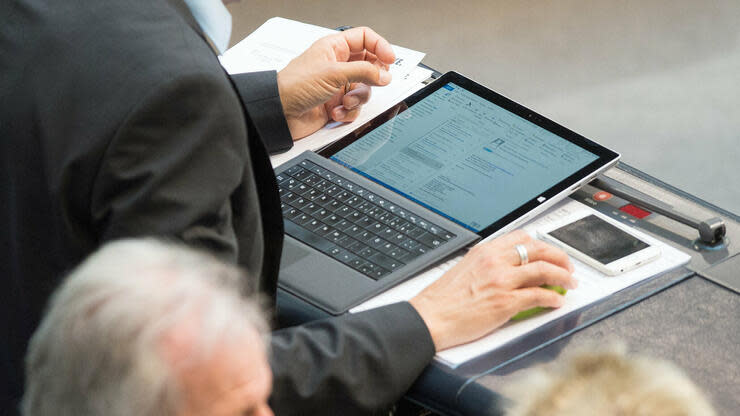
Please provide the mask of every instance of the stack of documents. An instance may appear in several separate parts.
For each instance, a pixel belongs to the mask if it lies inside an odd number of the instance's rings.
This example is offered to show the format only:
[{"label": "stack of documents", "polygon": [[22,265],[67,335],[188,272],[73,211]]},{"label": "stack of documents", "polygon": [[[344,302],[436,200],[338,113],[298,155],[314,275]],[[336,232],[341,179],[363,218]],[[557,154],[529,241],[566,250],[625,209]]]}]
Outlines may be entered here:
[{"label": "stack of documents", "polygon": [[[278,17],[267,21],[254,32],[224,53],[220,58],[222,66],[231,74],[269,70],[280,70],[309,47],[315,41],[324,36],[336,33],[334,30]],[[362,108],[360,117],[351,123],[329,123],[324,128],[309,136],[296,142],[294,148],[289,151],[272,157],[272,165],[276,167],[306,150],[316,150],[342,137],[422,87],[422,82],[430,77],[432,71],[418,67],[425,54],[420,52],[393,45],[397,61],[388,68],[393,77],[392,82],[385,87],[373,87],[371,100]]]}]

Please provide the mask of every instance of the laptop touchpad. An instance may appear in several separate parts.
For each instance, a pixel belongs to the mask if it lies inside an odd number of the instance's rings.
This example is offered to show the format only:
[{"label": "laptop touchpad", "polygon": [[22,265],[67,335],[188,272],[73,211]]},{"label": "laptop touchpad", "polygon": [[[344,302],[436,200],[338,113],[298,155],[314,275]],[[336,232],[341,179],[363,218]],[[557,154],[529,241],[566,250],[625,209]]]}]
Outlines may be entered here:
[{"label": "laptop touchpad", "polygon": [[322,253],[314,251],[286,235],[284,243],[279,282],[285,288],[334,313],[342,313],[361,296],[365,295],[377,285],[376,281],[328,257]]}]

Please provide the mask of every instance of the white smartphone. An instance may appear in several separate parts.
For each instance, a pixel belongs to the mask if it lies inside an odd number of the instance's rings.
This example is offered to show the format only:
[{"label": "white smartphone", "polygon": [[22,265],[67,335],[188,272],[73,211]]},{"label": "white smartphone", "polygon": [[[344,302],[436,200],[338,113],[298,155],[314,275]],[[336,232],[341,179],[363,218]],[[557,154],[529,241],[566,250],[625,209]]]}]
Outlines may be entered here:
[{"label": "white smartphone", "polygon": [[554,224],[546,229],[538,231],[539,238],[560,247],[570,255],[579,260],[610,276],[621,274],[660,257],[660,249],[629,232],[593,214],[589,214],[579,218],[567,218],[564,223]]}]

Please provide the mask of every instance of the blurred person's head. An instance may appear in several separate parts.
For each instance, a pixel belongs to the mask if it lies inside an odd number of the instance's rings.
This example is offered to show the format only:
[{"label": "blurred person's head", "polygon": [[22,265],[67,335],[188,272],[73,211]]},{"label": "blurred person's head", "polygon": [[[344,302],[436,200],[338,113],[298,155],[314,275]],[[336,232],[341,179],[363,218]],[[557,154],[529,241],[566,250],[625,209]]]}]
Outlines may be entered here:
[{"label": "blurred person's head", "polygon": [[512,408],[505,414],[512,416],[546,415],[551,416],[583,416],[590,415],[617,416],[709,416],[715,414],[710,404],[700,391],[679,368],[667,361],[646,356],[626,354],[624,345],[618,344],[609,350],[582,350],[560,358],[552,363],[523,371],[516,381],[506,387],[502,393],[514,401]]},{"label": "blurred person's head", "polygon": [[267,325],[257,299],[246,296],[245,281],[240,270],[194,250],[153,240],[124,240],[108,244],[92,255],[71,273],[53,295],[43,320],[32,338],[26,358],[26,389],[22,404],[25,415],[143,415],[177,416],[196,415],[271,415],[267,402],[272,386],[272,375],[268,365],[265,345]]}]

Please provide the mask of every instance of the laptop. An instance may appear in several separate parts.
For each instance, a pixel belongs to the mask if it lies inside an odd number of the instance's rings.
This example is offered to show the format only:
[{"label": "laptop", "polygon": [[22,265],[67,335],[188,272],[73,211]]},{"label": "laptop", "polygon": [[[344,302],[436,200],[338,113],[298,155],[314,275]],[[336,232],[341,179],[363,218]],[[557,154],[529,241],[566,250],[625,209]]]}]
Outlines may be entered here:
[{"label": "laptop", "polygon": [[346,136],[315,153],[308,150],[275,169],[286,233],[278,285],[284,290],[331,314],[342,314],[350,308],[479,242],[494,238],[514,228],[553,205],[615,164],[619,158],[618,154],[518,104],[455,72],[448,72]]}]

